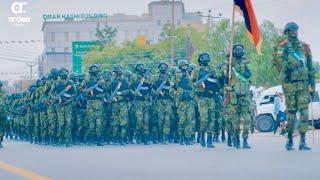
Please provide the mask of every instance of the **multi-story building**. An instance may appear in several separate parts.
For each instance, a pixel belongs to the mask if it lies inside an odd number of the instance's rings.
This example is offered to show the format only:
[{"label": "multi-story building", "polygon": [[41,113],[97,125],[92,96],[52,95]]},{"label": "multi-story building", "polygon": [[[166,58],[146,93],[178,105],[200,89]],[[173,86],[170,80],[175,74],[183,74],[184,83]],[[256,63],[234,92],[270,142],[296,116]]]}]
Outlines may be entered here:
[{"label": "multi-story building", "polygon": [[[56,68],[65,67],[71,70],[72,68],[72,42],[77,41],[93,41],[96,39],[95,34],[95,30],[98,23],[103,24],[107,23],[109,25],[117,29],[117,35],[115,39],[116,43],[120,44],[127,41],[133,41],[139,36],[144,36],[147,42],[151,44],[158,42],[163,26],[168,23],[171,23],[172,19],[172,1],[166,0],[154,1],[148,4],[148,13],[141,16],[128,15],[120,13],[109,16],[105,18],[86,19],[79,21],[69,20],[44,22],[43,25],[42,30],[44,34],[44,50],[39,69],[43,74],[47,74],[51,68]],[[184,5],[182,1],[174,1],[174,20],[175,26],[190,24],[202,24],[202,18],[196,13],[189,13],[185,12]]]}]

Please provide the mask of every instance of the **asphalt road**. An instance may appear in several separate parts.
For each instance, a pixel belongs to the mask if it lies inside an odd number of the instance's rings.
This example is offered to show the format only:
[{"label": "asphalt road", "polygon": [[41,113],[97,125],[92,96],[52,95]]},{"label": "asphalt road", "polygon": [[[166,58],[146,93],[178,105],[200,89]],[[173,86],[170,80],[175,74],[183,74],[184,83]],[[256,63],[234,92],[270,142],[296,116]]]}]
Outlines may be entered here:
[{"label": "asphalt road", "polygon": [[[297,150],[290,152],[286,152],[284,148],[285,138],[279,135],[255,133],[249,140],[253,148],[250,150],[236,150],[221,143],[217,144],[215,149],[210,149],[202,148],[198,145],[188,146],[182,146],[174,144],[170,145],[153,145],[147,146],[139,145],[94,147],[76,146],[69,148],[33,145],[23,142],[19,142],[8,140],[4,142],[5,148],[0,150],[0,180],[20,179],[23,177],[28,177],[32,179],[44,179],[47,177],[51,179],[113,179],[120,180],[124,179],[133,180],[162,180],[181,179],[186,180],[190,179],[209,180],[215,179],[222,180],[240,180],[244,179],[263,180],[284,180],[288,179],[293,180],[320,180],[320,174],[319,166],[320,162],[320,132],[316,132],[316,141],[312,145],[311,135],[311,131],[308,135],[309,143],[313,148],[311,152],[300,152]],[[295,141],[296,150],[298,146],[298,137]]]}]

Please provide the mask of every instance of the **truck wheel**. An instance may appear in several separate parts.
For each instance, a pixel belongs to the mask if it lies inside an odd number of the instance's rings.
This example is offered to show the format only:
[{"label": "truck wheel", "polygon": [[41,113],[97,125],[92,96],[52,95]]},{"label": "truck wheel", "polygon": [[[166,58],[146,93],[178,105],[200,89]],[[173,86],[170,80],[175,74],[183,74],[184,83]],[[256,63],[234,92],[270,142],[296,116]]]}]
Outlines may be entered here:
[{"label": "truck wheel", "polygon": [[262,115],[257,118],[257,126],[256,126],[258,130],[258,131],[263,132],[271,132],[273,130],[273,126],[274,122],[273,118],[267,115]]}]

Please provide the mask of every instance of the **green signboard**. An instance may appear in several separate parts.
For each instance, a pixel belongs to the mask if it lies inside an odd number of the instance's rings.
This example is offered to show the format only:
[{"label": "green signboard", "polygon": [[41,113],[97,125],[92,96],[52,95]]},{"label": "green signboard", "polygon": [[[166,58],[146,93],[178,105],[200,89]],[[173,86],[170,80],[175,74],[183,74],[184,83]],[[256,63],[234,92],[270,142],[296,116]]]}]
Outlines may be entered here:
[{"label": "green signboard", "polygon": [[75,41],[73,42],[72,43],[72,54],[73,68],[73,72],[80,73],[82,72],[82,65],[83,57],[89,52],[92,47],[96,46],[96,41]]}]

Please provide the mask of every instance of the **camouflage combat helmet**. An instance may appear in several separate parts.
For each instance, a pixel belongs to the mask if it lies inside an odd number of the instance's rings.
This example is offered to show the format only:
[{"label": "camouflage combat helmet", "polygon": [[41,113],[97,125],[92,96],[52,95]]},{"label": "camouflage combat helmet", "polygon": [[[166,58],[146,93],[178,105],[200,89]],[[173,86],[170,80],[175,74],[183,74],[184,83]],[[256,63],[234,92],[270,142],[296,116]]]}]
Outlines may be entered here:
[{"label": "camouflage combat helmet", "polygon": [[300,28],[299,27],[295,22],[290,22],[285,25],[283,33],[284,33],[286,36],[288,32],[291,31],[296,31]]},{"label": "camouflage combat helmet", "polygon": [[198,59],[198,63],[201,65],[206,65],[211,61],[211,57],[210,56],[207,52],[202,52],[204,53],[200,53]]}]

